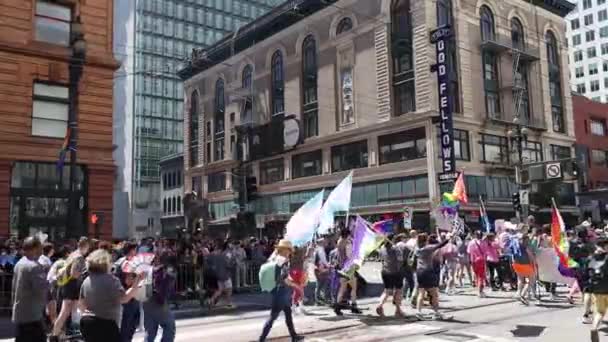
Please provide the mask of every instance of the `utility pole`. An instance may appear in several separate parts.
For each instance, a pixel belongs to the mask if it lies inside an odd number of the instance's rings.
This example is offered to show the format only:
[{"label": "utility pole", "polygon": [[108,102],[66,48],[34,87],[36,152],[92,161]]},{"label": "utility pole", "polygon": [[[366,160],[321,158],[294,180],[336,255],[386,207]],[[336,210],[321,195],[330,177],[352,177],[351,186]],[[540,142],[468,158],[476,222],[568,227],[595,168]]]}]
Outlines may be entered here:
[{"label": "utility pole", "polygon": [[[71,25],[71,42],[72,52],[69,63],[69,98],[68,127],[70,131],[69,142],[70,148],[70,164],[68,208],[67,236],[75,236],[87,233],[85,220],[83,220],[79,200],[75,194],[75,187],[77,167],[78,118],[79,98],[79,87],[83,72],[86,56],[86,44],[80,17],[73,14],[74,19]],[[78,232],[75,229],[85,224],[84,231]],[[84,182],[84,174],[82,180]]]}]

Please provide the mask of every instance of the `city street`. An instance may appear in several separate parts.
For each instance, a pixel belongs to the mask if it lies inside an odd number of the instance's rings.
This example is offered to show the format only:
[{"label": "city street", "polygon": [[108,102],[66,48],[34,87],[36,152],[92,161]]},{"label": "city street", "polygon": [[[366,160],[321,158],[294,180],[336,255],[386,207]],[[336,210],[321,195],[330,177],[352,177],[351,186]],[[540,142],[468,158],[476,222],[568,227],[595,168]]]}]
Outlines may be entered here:
[{"label": "city street", "polygon": [[[360,302],[364,311],[363,315],[346,315],[339,319],[328,308],[309,308],[308,315],[295,315],[296,327],[299,333],[306,335],[308,341],[341,341],[360,342],[383,341],[497,341],[574,341],[588,338],[588,327],[580,324],[580,306],[571,306],[564,301],[552,302],[548,301],[539,306],[526,307],[509,298],[510,294],[504,293],[490,293],[491,298],[479,299],[470,292],[455,296],[443,296],[441,302],[442,311],[454,317],[452,322],[418,321],[411,316],[404,319],[378,318],[373,311],[376,299],[365,299]],[[256,311],[245,313],[227,313],[216,316],[178,320],[177,341],[212,341],[217,338],[226,341],[255,341],[267,316],[268,311]],[[279,318],[271,335],[272,341],[290,341],[282,318]],[[386,306],[387,317],[393,314]],[[408,316],[412,314],[412,310],[408,308],[406,312]]]}]

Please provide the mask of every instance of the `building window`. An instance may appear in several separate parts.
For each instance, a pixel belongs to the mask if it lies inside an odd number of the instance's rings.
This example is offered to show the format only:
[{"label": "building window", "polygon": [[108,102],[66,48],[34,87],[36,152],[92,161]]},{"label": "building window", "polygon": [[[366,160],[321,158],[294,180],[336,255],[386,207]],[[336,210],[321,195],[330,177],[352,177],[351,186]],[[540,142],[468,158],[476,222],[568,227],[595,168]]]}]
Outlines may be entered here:
[{"label": "building window", "polygon": [[247,96],[243,99],[243,105],[241,115],[241,124],[248,124],[253,122],[253,114],[252,91],[253,68],[251,65],[247,65],[243,70],[242,77],[242,88],[247,91]]},{"label": "building window", "polygon": [[587,50],[587,57],[589,58],[593,58],[597,56],[596,49],[596,47],[589,47]]},{"label": "building window", "polygon": [[413,37],[410,8],[410,0],[394,0],[392,4],[392,9],[391,13],[392,19],[391,31],[392,41],[393,75],[393,88],[394,98],[395,114],[396,116],[415,111],[415,89],[414,76],[413,53]]},{"label": "building window", "polygon": [[[600,36],[601,38],[605,38],[608,37],[608,26],[605,26],[600,28]],[[592,30],[591,32],[593,32]]]},{"label": "building window", "polygon": [[223,191],[227,190],[226,189],[226,173],[222,171],[223,172],[212,173],[207,175],[208,187],[208,192],[211,193]]},{"label": "building window", "polygon": [[512,18],[511,23],[511,34],[512,46],[517,49],[522,50],[523,50],[525,46],[524,33],[523,27],[519,19],[515,18]]},{"label": "building window", "polygon": [[282,157],[278,159],[270,160],[259,163],[260,171],[260,185],[270,184],[283,181],[284,179],[284,161]]},{"label": "building window", "polygon": [[572,19],[571,22],[571,28],[572,30],[576,30],[580,28],[580,21],[577,17],[576,19]]},{"label": "building window", "polygon": [[368,155],[367,140],[357,142],[343,145],[335,146],[331,148],[332,164],[332,172],[336,172],[347,171],[352,169],[368,167]]},{"label": "building window", "polygon": [[480,10],[480,21],[481,37],[482,41],[495,40],[495,34],[494,17],[491,11],[488,7],[484,5]]},{"label": "building window", "polygon": [[601,167],[608,167],[608,151],[596,150],[592,150],[591,153],[591,161],[593,165]]},{"label": "building window", "polygon": [[593,24],[593,15],[591,14],[584,16],[584,20],[585,26],[588,26]]},{"label": "building window", "polygon": [[483,59],[484,85],[485,97],[486,113],[489,118],[500,118],[500,103],[499,90],[497,57],[494,52],[483,52]]},{"label": "building window", "polygon": [[66,134],[68,122],[69,92],[68,87],[41,83],[34,83],[33,105],[32,112],[32,135],[37,136],[56,138],[64,138]]},{"label": "building window", "polygon": [[523,153],[523,162],[539,162],[543,161],[543,156],[542,145],[540,142],[526,141],[523,144],[522,155]]},{"label": "building window", "polygon": [[456,159],[459,160],[470,161],[470,154],[469,133],[464,130],[454,129],[454,154]]},{"label": "building window", "polygon": [[600,87],[600,85],[599,80],[593,80],[591,81],[590,82],[590,92],[599,91]]},{"label": "building window", "polygon": [[220,161],[224,159],[225,129],[225,101],[224,82],[221,78],[216,81],[215,90],[215,104],[214,149],[214,161]]},{"label": "building window", "polygon": [[557,145],[551,145],[551,156],[552,160],[558,160],[571,158],[571,151],[570,147]]},{"label": "building window", "polygon": [[589,75],[594,75],[598,73],[598,68],[597,63],[591,63],[593,64],[589,64]]},{"label": "building window", "polygon": [[481,134],[481,151],[482,161],[486,162],[507,164],[509,162],[508,147],[508,143],[506,137],[497,136],[485,134]]},{"label": "building window", "polygon": [[592,135],[601,136],[606,136],[606,124],[603,120],[591,119],[590,122],[590,131]]},{"label": "building window", "polygon": [[585,94],[586,92],[586,87],[585,83],[580,83],[582,84],[578,84],[576,85],[577,91],[577,93],[581,94]]},{"label": "building window", "polygon": [[195,166],[199,164],[199,100],[199,96],[197,91],[194,91],[191,96],[190,101],[190,128],[189,132],[190,148],[190,165],[191,167]]},{"label": "building window", "polygon": [[602,43],[601,46],[601,54],[604,55],[608,54],[608,43]]},{"label": "building window", "polygon": [[168,211],[167,198],[164,198],[163,201],[163,213],[166,214],[168,213]]},{"label": "building window", "polygon": [[602,5],[606,3],[606,0],[597,0],[598,7],[600,5]]},{"label": "building window", "polygon": [[545,38],[549,71],[549,86],[550,94],[553,129],[556,132],[565,133],[565,124],[563,114],[563,105],[561,79],[561,64],[559,60],[559,55],[557,41],[553,32],[547,31]]},{"label": "building window", "polygon": [[177,211],[176,211],[178,214],[181,213],[181,208],[182,200],[181,196],[178,196],[177,199]]},{"label": "building window", "polygon": [[59,45],[68,46],[70,45],[71,21],[71,9],[70,7],[46,1],[42,1],[38,0],[36,4],[35,31],[35,39],[38,41],[46,42]]},{"label": "building window", "polygon": [[576,78],[580,78],[584,77],[584,68],[582,67],[576,67],[575,70],[575,74]]},{"label": "building window", "polygon": [[380,165],[417,159],[426,157],[426,149],[425,128],[420,128],[378,137],[379,153],[379,161]]},{"label": "building window", "polygon": [[302,107],[303,119],[304,137],[306,138],[313,137],[318,135],[318,109],[317,86],[317,58],[316,43],[313,36],[309,35],[304,40],[302,48],[303,53],[302,66],[302,84],[303,98]]},{"label": "building window", "polygon": [[315,151],[292,156],[292,179],[314,176],[322,174],[322,150]]},{"label": "building window", "polygon": [[592,7],[592,0],[583,0],[583,8],[584,10],[588,9]]},{"label": "building window", "polygon": [[574,61],[577,62],[582,61],[583,59],[583,52],[580,50],[574,52]]},{"label": "building window", "polygon": [[608,19],[608,10],[604,9],[598,12],[598,21],[604,21]]},{"label": "building window", "polygon": [[273,116],[284,115],[284,82],[283,59],[282,52],[278,49],[273,55],[271,61],[271,91],[272,113]]},{"label": "building window", "polygon": [[581,38],[580,34],[577,34],[572,36],[572,44],[573,46],[577,46],[581,44]]},{"label": "building window", "polygon": [[337,26],[336,35],[339,35],[346,32],[350,31],[353,27],[353,23],[351,18],[347,17],[346,17],[342,19],[341,19]]},{"label": "building window", "polygon": [[590,42],[595,40],[595,31],[588,31],[585,33],[586,41],[586,42]]}]

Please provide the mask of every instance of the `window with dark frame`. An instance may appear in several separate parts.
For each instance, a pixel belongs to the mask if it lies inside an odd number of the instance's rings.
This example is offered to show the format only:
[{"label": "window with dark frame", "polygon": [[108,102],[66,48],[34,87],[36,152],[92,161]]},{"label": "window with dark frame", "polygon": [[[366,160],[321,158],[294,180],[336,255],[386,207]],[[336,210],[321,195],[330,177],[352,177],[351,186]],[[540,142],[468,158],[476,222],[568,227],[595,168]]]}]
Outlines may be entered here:
[{"label": "window with dark frame", "polygon": [[589,123],[590,127],[590,131],[592,135],[599,136],[606,136],[607,134],[606,123],[604,120],[598,119],[590,119]]},{"label": "window with dark frame", "polygon": [[252,92],[253,68],[251,65],[247,65],[243,70],[242,77],[242,88],[247,90],[248,94],[244,100],[243,98],[243,105],[241,115],[241,124],[248,124],[253,122],[253,109]]},{"label": "window with dark frame", "polygon": [[508,164],[509,160],[509,150],[507,138],[505,137],[498,136],[486,134],[481,134],[481,139],[480,143],[481,147],[481,161],[486,162],[495,163]]},{"label": "window with dark frame", "polygon": [[[454,155],[456,160],[470,161],[470,151],[469,132],[465,130],[455,129],[453,130],[454,136]],[[439,149],[441,145],[441,137],[439,134],[437,137],[438,145]],[[438,150],[439,156],[442,153]]]},{"label": "window with dark frame", "polygon": [[292,156],[292,179],[315,176],[322,174],[322,150],[313,151]]},{"label": "window with dark frame", "polygon": [[368,167],[368,149],[367,140],[362,140],[362,141],[341,145],[331,147],[332,168],[332,172],[338,172],[352,170],[350,169],[364,168]]},{"label": "window with dark frame", "polygon": [[207,175],[208,187],[208,192],[211,193],[223,191],[227,190],[226,189],[226,172],[222,171],[222,172],[211,173]]},{"label": "window with dark frame", "polygon": [[571,20],[571,28],[572,30],[576,30],[580,28],[580,20],[577,18]]},{"label": "window with dark frame", "polygon": [[353,28],[353,23],[351,18],[347,17],[341,19],[337,26],[336,33],[336,35],[339,35],[349,31]]},{"label": "window with dark frame", "polygon": [[564,133],[566,129],[565,126],[563,110],[563,100],[561,80],[561,64],[559,60],[559,55],[557,41],[552,31],[547,31],[545,37],[549,74],[549,84],[552,120],[553,124],[553,130],[556,132]]},{"label": "window with dark frame", "polygon": [[304,138],[310,138],[318,135],[318,94],[317,75],[318,71],[316,42],[314,36],[308,35],[304,40],[302,47],[302,53],[303,57],[302,62],[302,90],[303,94],[302,99],[302,117],[304,134]]},{"label": "window with dark frame", "polygon": [[284,80],[283,57],[281,50],[277,50],[273,55],[271,59],[271,98],[272,116],[283,116],[285,111],[284,88]]},{"label": "window with dark frame", "polygon": [[190,102],[190,128],[189,132],[190,148],[190,167],[195,166],[199,164],[199,98],[198,91],[194,91],[191,95]]},{"label": "window with dark frame", "polygon": [[379,159],[379,163],[380,165],[405,161],[417,159],[426,157],[426,142],[425,127],[414,129],[391,134],[378,137]]},{"label": "window with dark frame", "polygon": [[553,145],[551,145],[551,156],[552,160],[559,160],[571,158],[571,148],[567,146]]},{"label": "window with dark frame", "polygon": [[[486,113],[489,118],[499,118],[501,110],[500,107],[499,82],[498,67],[498,57],[494,51],[490,50],[482,50],[482,65],[484,84],[484,93]],[[483,5],[480,9],[480,33],[482,41],[495,40],[495,27],[494,16],[492,12],[487,6]]]},{"label": "window with dark frame", "polygon": [[225,122],[224,124],[225,116],[225,101],[224,80],[220,78],[216,81],[215,92],[215,104],[214,143],[214,161],[219,161],[224,160],[225,138]]},{"label": "window with dark frame", "polygon": [[543,162],[543,154],[542,145],[540,142],[528,141],[523,141],[523,147],[522,151],[524,163],[529,162]]},{"label": "window with dark frame", "polygon": [[410,0],[393,0],[391,14],[392,18],[391,23],[391,32],[393,68],[393,86],[395,115],[397,116],[411,112],[416,111],[415,96],[415,85],[414,78],[415,74],[413,62],[413,35],[410,8]]},{"label": "window with dark frame", "polygon": [[284,160],[285,159],[281,158],[260,162],[259,166],[260,172],[260,185],[265,185],[280,182],[284,180],[285,173],[284,170]]},{"label": "window with dark frame", "polygon": [[69,6],[62,5],[54,2],[37,0],[36,4],[35,21],[35,40],[64,46],[68,46],[71,44],[70,39],[71,32],[72,10]]},{"label": "window with dark frame", "polygon": [[34,87],[32,111],[32,120],[31,135],[36,136],[55,138],[65,138],[68,126],[69,96],[69,90],[67,86],[39,82],[35,82],[33,86]]},{"label": "window with dark frame", "polygon": [[608,167],[608,151],[598,150],[595,149],[591,150],[591,164],[595,166],[602,167]]}]

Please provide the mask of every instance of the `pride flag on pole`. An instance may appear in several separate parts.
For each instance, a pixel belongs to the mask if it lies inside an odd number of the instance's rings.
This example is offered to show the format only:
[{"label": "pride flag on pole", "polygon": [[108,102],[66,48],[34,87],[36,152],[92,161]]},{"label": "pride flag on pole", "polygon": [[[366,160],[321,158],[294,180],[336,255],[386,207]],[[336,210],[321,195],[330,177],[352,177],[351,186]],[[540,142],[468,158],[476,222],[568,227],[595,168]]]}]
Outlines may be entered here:
[{"label": "pride flag on pole", "polygon": [[353,233],[353,246],[351,258],[345,262],[342,273],[350,277],[353,275],[356,270],[362,266],[364,259],[381,246],[385,238],[382,234],[379,234],[370,229],[367,222],[359,216],[357,216]]},{"label": "pride flag on pole", "polygon": [[382,234],[389,234],[393,232],[394,222],[391,218],[386,220],[380,221],[373,223],[371,228],[376,232]]},{"label": "pride flag on pole", "polygon": [[327,233],[333,225],[335,213],[341,211],[345,211],[348,213],[350,206],[353,172],[351,171],[347,177],[343,179],[339,185],[331,192],[321,210],[319,225],[317,233],[322,235]]},{"label": "pride flag on pole", "polygon": [[464,204],[468,204],[468,198],[465,184],[464,179],[464,172],[460,172],[453,189],[452,194],[458,201]]},{"label": "pride flag on pole", "polygon": [[286,226],[286,234],[285,238],[293,244],[294,246],[299,247],[304,245],[312,240],[318,224],[319,215],[321,208],[323,199],[324,191],[322,190],[310,199],[295,212],[289,221]]},{"label": "pride flag on pole", "polygon": [[556,252],[559,259],[559,263],[560,269],[563,269],[575,267],[578,265],[574,260],[569,257],[569,243],[567,239],[564,221],[553,198],[552,212],[551,235],[553,246]]}]

